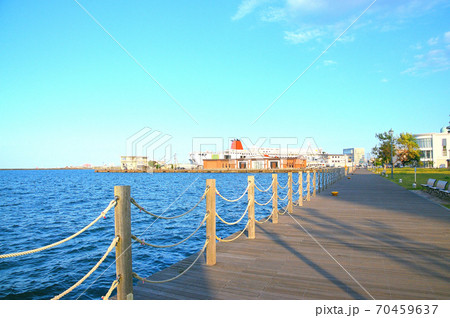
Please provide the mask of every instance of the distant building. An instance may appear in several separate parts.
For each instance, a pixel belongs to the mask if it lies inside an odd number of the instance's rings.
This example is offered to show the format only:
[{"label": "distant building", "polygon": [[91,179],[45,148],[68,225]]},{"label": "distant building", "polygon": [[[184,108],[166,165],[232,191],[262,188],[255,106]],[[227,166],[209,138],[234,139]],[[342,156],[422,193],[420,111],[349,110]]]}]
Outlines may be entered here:
[{"label": "distant building", "polygon": [[351,162],[348,156],[344,154],[324,154],[323,159],[324,157],[325,165],[328,167],[346,167],[351,166]]},{"label": "distant building", "polygon": [[308,145],[308,147],[293,149],[270,148],[260,147],[251,147],[245,150],[242,143],[239,139],[234,139],[231,144],[231,148],[220,152],[203,151],[199,152],[194,152],[190,154],[190,162],[195,165],[207,169],[231,168],[236,169],[260,169],[285,168],[296,166],[303,165],[303,161],[308,163],[308,167],[318,164],[318,160],[321,159],[322,149]]},{"label": "distant building", "polygon": [[272,157],[268,158],[264,157],[258,158],[250,158],[228,159],[203,159],[203,165],[204,169],[278,169],[295,168],[297,169],[306,167],[306,159],[300,158],[282,158]]},{"label": "distant building", "polygon": [[421,160],[424,164],[425,167],[444,168],[450,168],[450,152],[448,148],[450,144],[450,126],[448,127],[443,127],[439,133],[432,133],[416,134],[412,135],[416,138],[418,144],[421,151]]},{"label": "distant building", "polygon": [[349,160],[354,163],[353,164],[357,166],[359,165],[363,165],[365,162],[365,155],[364,148],[345,148],[347,149],[343,149],[343,154],[348,156]]},{"label": "distant building", "polygon": [[148,166],[148,161],[146,156],[122,156],[121,159],[121,166],[122,170],[143,170],[141,171],[147,170]]}]

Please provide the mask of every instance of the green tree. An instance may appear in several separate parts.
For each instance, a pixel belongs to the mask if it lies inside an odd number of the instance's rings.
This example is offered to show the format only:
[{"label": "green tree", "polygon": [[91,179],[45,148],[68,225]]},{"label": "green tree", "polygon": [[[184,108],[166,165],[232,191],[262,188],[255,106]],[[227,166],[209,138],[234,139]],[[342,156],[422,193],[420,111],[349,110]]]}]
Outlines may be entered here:
[{"label": "green tree", "polygon": [[420,149],[418,145],[417,141],[413,135],[409,133],[401,133],[397,141],[397,150],[396,154],[400,162],[404,165],[406,165],[414,163],[418,164],[420,161]]},{"label": "green tree", "polygon": [[395,154],[396,148],[396,140],[394,136],[392,136],[387,132],[382,132],[384,133],[376,134],[376,138],[378,138],[380,143],[372,149],[372,153],[375,157],[377,163],[381,163],[381,165],[383,165],[391,162],[391,145],[392,143],[392,148],[393,154]]}]

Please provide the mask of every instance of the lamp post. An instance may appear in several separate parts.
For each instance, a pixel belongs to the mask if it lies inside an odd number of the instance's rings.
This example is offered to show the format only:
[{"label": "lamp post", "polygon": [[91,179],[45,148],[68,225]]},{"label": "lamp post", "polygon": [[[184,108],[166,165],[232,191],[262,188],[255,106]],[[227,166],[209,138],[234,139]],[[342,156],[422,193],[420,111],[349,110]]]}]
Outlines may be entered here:
[{"label": "lamp post", "polygon": [[391,156],[391,179],[393,179],[393,169],[394,171],[393,162],[393,130],[391,129],[389,130],[390,140]]}]

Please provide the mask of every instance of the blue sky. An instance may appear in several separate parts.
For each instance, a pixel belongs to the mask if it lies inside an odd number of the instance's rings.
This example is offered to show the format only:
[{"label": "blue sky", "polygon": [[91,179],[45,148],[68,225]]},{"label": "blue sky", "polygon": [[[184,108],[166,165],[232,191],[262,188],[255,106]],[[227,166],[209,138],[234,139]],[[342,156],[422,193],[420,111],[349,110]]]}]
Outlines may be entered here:
[{"label": "blue sky", "polygon": [[[46,1],[0,1],[0,168],[27,167],[58,167],[68,165],[118,163],[121,155],[127,154],[127,139],[145,126],[172,137],[169,142],[179,162],[186,162],[193,143],[193,138],[206,137],[250,139],[284,137],[297,138],[300,147],[305,137],[313,137],[318,146],[331,153],[341,153],[344,147],[364,147],[368,152],[376,143],[375,134],[392,128],[396,133],[405,132],[418,133],[435,132],[448,123],[450,111],[450,1],[348,0],[338,1],[276,0],[209,1],[135,1],[50,0]],[[295,81],[293,85],[274,103],[273,102]]]}]

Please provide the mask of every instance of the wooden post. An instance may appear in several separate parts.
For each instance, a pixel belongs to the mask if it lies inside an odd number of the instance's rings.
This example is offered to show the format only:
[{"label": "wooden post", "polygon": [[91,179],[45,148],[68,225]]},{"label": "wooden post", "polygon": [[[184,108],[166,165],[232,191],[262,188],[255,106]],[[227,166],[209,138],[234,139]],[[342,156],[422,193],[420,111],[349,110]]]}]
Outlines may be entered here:
[{"label": "wooden post", "polygon": [[322,178],[321,187],[322,187],[321,191],[324,191],[325,189],[325,169],[322,169]]},{"label": "wooden post", "polygon": [[293,191],[292,186],[292,172],[288,172],[288,213],[290,213],[290,215],[293,211],[293,207],[292,194]]},{"label": "wooden post", "polygon": [[313,175],[313,197],[317,196],[316,195],[316,170],[314,170]]},{"label": "wooden post", "polygon": [[249,186],[248,193],[248,205],[249,203],[248,212],[248,219],[249,223],[248,228],[248,238],[250,239],[254,239],[255,237],[255,218],[254,197],[254,176],[248,176],[248,182]]},{"label": "wooden post", "polygon": [[317,173],[317,184],[318,182],[317,192],[320,193],[321,191],[321,170],[323,169],[319,169]]},{"label": "wooden post", "polygon": [[216,179],[206,179],[206,185],[209,189],[206,195],[206,209],[209,214],[208,214],[206,222],[206,236],[209,240],[208,244],[206,248],[206,265],[212,266],[216,264]]},{"label": "wooden post", "polygon": [[278,197],[277,188],[278,190],[277,181],[277,174],[272,174],[272,190],[273,194],[272,207],[272,223],[276,224],[277,222],[278,224]]},{"label": "wooden post", "polygon": [[299,193],[299,198],[298,202],[299,206],[303,206],[303,175],[301,170],[298,174]]},{"label": "wooden post", "polygon": [[307,175],[307,194],[306,201],[310,201],[310,171],[308,171],[310,170],[306,171]]},{"label": "wooden post", "polygon": [[132,265],[131,233],[131,217],[130,186],[114,186],[114,196],[118,197],[116,206],[115,207],[115,235],[119,237],[119,240],[116,246],[116,274],[120,279],[117,288],[117,300],[133,300],[133,288]]}]

